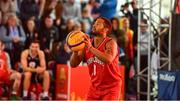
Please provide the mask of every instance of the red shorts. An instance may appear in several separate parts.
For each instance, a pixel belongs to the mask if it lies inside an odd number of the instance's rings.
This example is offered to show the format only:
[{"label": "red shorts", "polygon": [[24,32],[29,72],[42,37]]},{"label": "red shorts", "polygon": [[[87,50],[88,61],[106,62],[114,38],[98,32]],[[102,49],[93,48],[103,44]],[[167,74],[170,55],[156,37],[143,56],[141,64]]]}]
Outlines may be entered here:
[{"label": "red shorts", "polygon": [[10,73],[6,71],[0,70],[0,82],[2,82],[8,84],[10,83],[10,76],[11,74]]},{"label": "red shorts", "polygon": [[102,90],[98,89],[95,88],[91,86],[87,95],[87,100],[119,100],[120,98],[120,86],[119,86],[112,88],[108,89],[110,88]]}]

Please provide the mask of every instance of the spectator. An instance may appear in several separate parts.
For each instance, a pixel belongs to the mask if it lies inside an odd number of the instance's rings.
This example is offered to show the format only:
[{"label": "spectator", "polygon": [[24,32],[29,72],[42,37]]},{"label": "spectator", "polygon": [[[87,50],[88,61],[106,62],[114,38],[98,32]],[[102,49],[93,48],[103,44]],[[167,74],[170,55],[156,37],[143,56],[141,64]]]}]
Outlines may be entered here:
[{"label": "spectator", "polygon": [[125,61],[126,59],[125,64],[126,70],[125,75],[126,79],[125,82],[127,86],[126,87],[126,96],[128,99],[128,94],[136,93],[135,92],[136,90],[135,89],[133,85],[132,87],[133,83],[133,79],[131,79],[130,75],[129,77],[130,71],[130,70],[134,70],[134,66],[133,64],[134,60],[133,47],[133,31],[128,27],[130,26],[129,23],[129,19],[125,17],[121,19],[122,27],[122,29],[125,33],[125,56],[126,54]]},{"label": "spectator", "polygon": [[[142,19],[140,22],[140,33],[141,31],[140,40],[141,40],[140,43],[140,60],[141,58],[140,63],[140,71],[145,70],[143,69],[147,68],[148,64],[148,45],[149,35],[152,42],[151,43],[151,47],[155,46],[154,45],[153,36],[153,34],[149,33],[148,30],[148,24],[146,19]],[[147,92],[147,82],[142,81],[140,82],[141,88],[140,86],[141,91],[146,92]],[[142,95],[141,94],[140,99],[145,100],[147,99],[147,95]],[[147,75],[147,71],[142,74]]]},{"label": "spectator", "polygon": [[35,28],[37,28],[35,24],[35,21],[32,19],[28,19],[26,25],[27,29],[26,34],[26,39],[25,48],[29,48],[30,43],[31,41],[36,39],[37,40],[41,39],[40,38],[38,30]]},{"label": "spectator", "polygon": [[46,16],[48,17],[45,17],[44,21],[44,25],[40,28],[42,29],[40,36],[41,34],[42,49],[45,50],[49,50],[49,52],[52,48],[52,44],[55,42],[58,42],[59,40],[59,35],[57,27],[53,25],[53,20],[50,16]]},{"label": "spectator", "polygon": [[51,51],[52,51],[53,45],[59,41],[59,33],[57,27],[53,25],[53,20],[50,16],[46,16],[48,17],[45,17],[44,21],[44,25],[41,27],[42,31],[40,32],[41,48],[44,52],[45,54],[47,63],[51,61],[53,59]]},{"label": "spectator", "polygon": [[60,46],[60,43],[56,49],[55,58],[56,63],[61,64],[67,64],[67,62],[70,58],[71,53],[70,55],[71,52],[69,48],[65,42],[64,40],[61,44]]},{"label": "spectator", "polygon": [[62,41],[66,39],[66,37],[70,31],[71,32],[73,30],[75,29],[73,29],[76,23],[75,23],[74,19],[70,19],[72,18],[68,19],[66,25],[65,30],[64,28],[61,34],[60,32],[60,41]]},{"label": "spectator", "polygon": [[67,20],[71,18],[72,19],[76,20],[77,21],[80,17],[81,19],[81,8],[80,4],[76,3],[75,0],[69,0],[65,3],[64,4],[63,9],[64,7],[63,14],[62,16],[65,21],[66,23],[67,21]]},{"label": "spectator", "polygon": [[[93,17],[94,19],[92,12],[95,7],[96,1],[97,0],[89,0],[88,4],[85,4],[87,5],[83,8],[86,10],[87,10],[87,14],[90,18],[91,16],[93,21],[94,20]],[[99,15],[98,14],[98,16],[99,16]]]},{"label": "spectator", "polygon": [[13,0],[0,0],[0,10],[2,11],[3,23],[4,25],[6,23],[7,19],[8,13],[16,13],[17,9],[15,8],[15,4],[11,1]]},{"label": "spectator", "polygon": [[82,13],[82,18],[79,19],[79,23],[80,21],[83,25],[83,29],[85,33],[88,33],[91,27],[91,25],[93,21],[92,17],[90,15],[89,17],[88,10],[87,9],[83,9],[81,15]]},{"label": "spectator", "polygon": [[43,13],[43,19],[44,21],[44,17],[49,16],[50,16],[50,15],[54,9],[57,5],[57,3],[60,3],[56,1],[58,0],[45,0],[44,8]]},{"label": "spectator", "polygon": [[[138,1],[134,0],[130,3],[126,3],[123,7],[122,12],[124,13],[125,17],[129,18],[130,22],[130,29],[132,29],[134,33],[133,38],[134,52],[135,57],[137,54],[137,36],[138,22],[138,13],[137,2]],[[133,10],[133,12],[130,12],[129,7],[129,5],[131,5]]]},{"label": "spectator", "polygon": [[115,16],[116,12],[117,0],[99,0],[99,3],[96,3],[97,10],[97,14],[99,14],[99,16],[105,17],[109,19],[110,19]]},{"label": "spectator", "polygon": [[[15,63],[19,61],[21,52],[22,51],[24,47],[24,43],[26,38],[24,31],[17,17],[14,13],[12,13],[8,15],[7,24],[5,26],[1,27],[0,32],[0,39],[4,41],[6,45],[5,50],[9,52],[7,53],[9,53],[12,60],[12,65],[13,67]],[[13,53],[16,52],[16,54]]]},{"label": "spectator", "polygon": [[23,23],[23,29],[24,27],[26,31],[26,27],[24,26],[26,26],[25,22],[30,18],[33,18],[37,23],[38,21],[38,19],[40,12],[39,6],[37,2],[35,1],[37,0],[23,0],[21,5],[20,12],[20,17]]},{"label": "spectator", "polygon": [[84,25],[78,22],[76,22],[73,28],[73,30],[74,30],[78,31],[76,30],[81,31],[85,31],[82,29],[82,25]]},{"label": "spectator", "polygon": [[111,35],[110,33],[109,36],[113,38],[115,40],[116,40],[119,47],[120,52],[120,56],[119,61],[121,64],[121,65],[125,65],[125,42],[126,38],[125,35],[125,31],[121,30],[119,27],[119,19],[115,17],[111,19],[112,27]]}]

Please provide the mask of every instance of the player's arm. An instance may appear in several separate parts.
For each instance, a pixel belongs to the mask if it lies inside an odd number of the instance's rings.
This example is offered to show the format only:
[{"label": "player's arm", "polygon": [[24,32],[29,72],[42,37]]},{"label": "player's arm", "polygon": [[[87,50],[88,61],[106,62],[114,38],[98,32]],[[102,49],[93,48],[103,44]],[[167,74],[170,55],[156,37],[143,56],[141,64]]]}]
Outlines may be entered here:
[{"label": "player's arm", "polygon": [[71,67],[77,67],[83,59],[84,55],[84,50],[81,51],[73,52],[70,59],[70,63]]},{"label": "player's arm", "polygon": [[24,71],[27,72],[36,72],[36,69],[34,68],[29,68],[27,62],[28,51],[26,50],[22,52],[21,57],[21,63]]},{"label": "player's arm", "polygon": [[10,57],[8,53],[5,53],[5,54],[7,58],[7,67],[9,72],[13,71],[12,70],[11,66]]},{"label": "player's arm", "polygon": [[38,54],[39,54],[40,62],[40,66],[38,66],[39,69],[40,67],[42,72],[45,71],[46,67],[45,56],[43,51],[39,51]]},{"label": "player's arm", "polygon": [[106,44],[105,51],[104,53],[100,51],[93,47],[92,47],[89,49],[96,57],[97,55],[97,59],[98,58],[105,63],[110,64],[115,58],[117,54],[117,45],[115,41],[113,40],[111,40]]},{"label": "player's arm", "polygon": [[117,45],[115,41],[114,40],[110,40],[110,41],[106,43],[105,50],[105,52],[102,52],[97,49],[93,47],[90,41],[90,38],[87,36],[85,36],[85,42],[87,47],[89,47],[89,51],[93,53],[96,57],[105,63],[110,64],[115,58],[117,54]]}]

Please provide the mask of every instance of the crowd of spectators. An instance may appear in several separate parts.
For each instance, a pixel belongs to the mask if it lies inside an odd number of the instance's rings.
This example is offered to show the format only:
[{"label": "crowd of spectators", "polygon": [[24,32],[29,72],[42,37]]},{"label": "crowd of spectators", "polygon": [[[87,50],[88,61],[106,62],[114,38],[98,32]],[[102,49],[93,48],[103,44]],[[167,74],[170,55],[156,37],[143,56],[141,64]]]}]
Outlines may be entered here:
[{"label": "crowd of spectators", "polygon": [[[86,2],[75,2],[75,0],[0,0],[0,38],[6,45],[5,49],[9,54],[11,58],[11,64],[13,69],[20,70],[21,65],[20,62],[20,56],[21,52],[29,47],[30,41],[36,39],[40,40],[40,44],[41,50],[43,50],[45,54],[47,69],[48,69],[51,63],[60,64],[66,64],[70,57],[71,53],[70,49],[66,46],[65,39],[67,34],[73,30],[80,30],[87,34],[91,33],[90,29],[93,22],[97,17],[102,16],[107,18],[111,20],[113,27],[112,32],[108,35],[116,40],[118,44],[120,52],[119,63],[125,66],[126,70],[125,77],[127,87],[126,88],[126,93],[132,93],[136,92],[135,88],[130,89],[132,85],[128,83],[131,81],[130,70],[135,69],[134,60],[136,56],[137,46],[137,31],[138,23],[137,25],[138,11],[137,4],[136,0],[134,0],[130,3],[123,5],[121,10],[124,16],[120,17],[116,17],[117,10],[116,9],[117,4],[117,0],[89,0]],[[132,11],[128,10],[131,4]],[[55,75],[52,75],[52,78],[55,78]],[[54,73],[56,68],[54,67]]]}]

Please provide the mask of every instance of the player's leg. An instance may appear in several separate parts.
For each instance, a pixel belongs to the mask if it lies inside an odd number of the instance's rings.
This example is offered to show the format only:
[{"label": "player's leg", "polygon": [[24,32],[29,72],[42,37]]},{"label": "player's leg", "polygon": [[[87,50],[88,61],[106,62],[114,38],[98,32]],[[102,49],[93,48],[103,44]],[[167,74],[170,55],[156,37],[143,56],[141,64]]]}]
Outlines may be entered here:
[{"label": "player's leg", "polygon": [[28,90],[30,86],[32,74],[31,72],[24,72],[24,76],[23,87],[23,96],[25,99],[28,95]]},{"label": "player's leg", "polygon": [[43,80],[43,91],[44,89],[43,96],[44,100],[47,99],[48,99],[48,92],[50,84],[50,76],[48,71],[46,71],[41,74],[40,75],[40,76]]},{"label": "player's leg", "polygon": [[21,82],[21,77],[22,77],[20,73],[15,71],[13,71],[10,76],[10,80],[14,80],[13,86],[13,90],[12,94],[15,94],[16,95],[19,89]]}]

